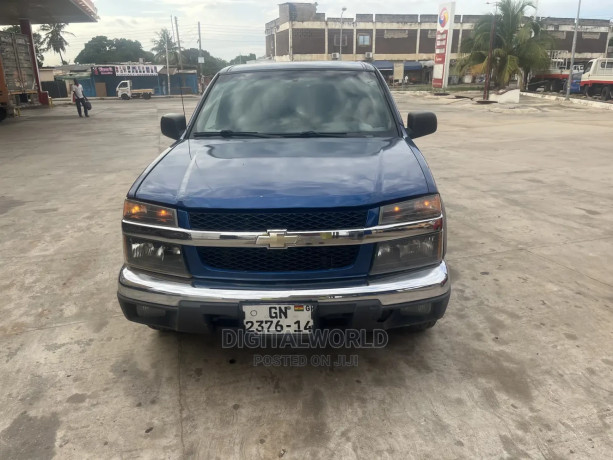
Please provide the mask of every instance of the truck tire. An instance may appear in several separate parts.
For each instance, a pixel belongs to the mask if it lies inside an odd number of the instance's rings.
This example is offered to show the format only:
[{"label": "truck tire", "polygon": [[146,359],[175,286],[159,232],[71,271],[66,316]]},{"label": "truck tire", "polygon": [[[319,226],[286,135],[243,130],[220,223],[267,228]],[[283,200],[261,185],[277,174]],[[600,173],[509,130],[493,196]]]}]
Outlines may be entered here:
[{"label": "truck tire", "polygon": [[607,101],[607,100],[611,99],[611,88],[608,86],[604,86],[601,91],[600,99],[603,101]]},{"label": "truck tire", "polygon": [[561,80],[554,80],[552,83],[552,90],[557,93],[558,92],[560,92],[563,86],[563,84],[559,81]]},{"label": "truck tire", "polygon": [[583,93],[586,97],[587,98],[591,98],[593,95],[593,88],[592,90],[591,86],[585,85],[583,88]]},{"label": "truck tire", "polygon": [[2,122],[7,116],[7,112],[5,108],[4,107],[0,107],[0,122]]},{"label": "truck tire", "polygon": [[129,100],[130,98],[130,96],[129,95],[124,93],[124,94],[121,95],[121,99],[124,100]]},{"label": "truck tire", "polygon": [[151,95],[152,97],[151,93],[145,93],[143,96],[144,100],[145,98],[146,100],[151,99]]},{"label": "truck tire", "polygon": [[544,92],[550,92],[552,88],[552,84],[551,81],[546,81],[544,85]]}]

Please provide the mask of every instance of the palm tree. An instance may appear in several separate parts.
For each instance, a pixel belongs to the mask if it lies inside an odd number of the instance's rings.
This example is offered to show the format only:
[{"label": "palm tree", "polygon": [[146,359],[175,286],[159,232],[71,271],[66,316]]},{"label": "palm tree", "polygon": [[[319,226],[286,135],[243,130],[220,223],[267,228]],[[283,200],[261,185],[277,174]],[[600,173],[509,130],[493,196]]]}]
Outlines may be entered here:
[{"label": "palm tree", "polygon": [[527,16],[526,10],[535,6],[528,0],[501,0],[498,5],[499,14],[493,16],[489,15],[482,18],[476,23],[472,36],[462,41],[461,52],[467,54],[458,60],[456,67],[460,74],[468,72],[475,74],[482,74],[487,72],[488,62],[488,54],[492,21],[495,21],[495,34],[492,53],[492,76],[498,88],[507,86],[512,76],[518,74],[522,74],[521,87],[525,86],[528,75],[531,71],[546,68],[550,61],[549,51],[553,45],[553,39],[545,30],[541,22]]},{"label": "palm tree", "polygon": [[168,29],[164,28],[161,31],[156,33],[156,37],[153,41],[154,47],[150,50],[154,52],[154,61],[157,63],[166,64],[166,43],[168,46],[168,59],[170,64],[177,64],[179,60],[178,57],[178,48],[172,39],[171,34]]},{"label": "palm tree", "polygon": [[68,43],[62,34],[69,34],[75,36],[71,33],[64,30],[69,25],[65,23],[56,23],[54,24],[44,24],[40,26],[39,31],[44,32],[43,39],[43,43],[45,51],[53,50],[56,53],[60,55],[60,59],[63,65],[68,63],[63,59],[62,52],[66,52],[66,47]]}]

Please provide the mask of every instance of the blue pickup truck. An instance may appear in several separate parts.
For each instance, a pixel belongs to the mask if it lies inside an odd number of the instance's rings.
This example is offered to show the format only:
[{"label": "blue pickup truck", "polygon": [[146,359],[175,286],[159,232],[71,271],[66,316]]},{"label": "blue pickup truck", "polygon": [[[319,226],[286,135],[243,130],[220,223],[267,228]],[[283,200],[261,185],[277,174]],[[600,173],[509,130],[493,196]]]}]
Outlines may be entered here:
[{"label": "blue pickup truck", "polygon": [[446,221],[443,203],[427,163],[412,139],[437,131],[437,116],[428,112],[409,113],[406,127],[381,74],[369,63],[324,62],[256,64],[229,67],[219,72],[208,87],[188,124],[183,114],[168,114],[161,119],[161,132],[176,141],[139,176],[127,194],[122,221],[125,261],[118,278],[118,300],[127,319],[158,329],[200,333],[218,328],[236,328],[257,334],[308,334],[321,328],[385,329],[405,326],[414,332],[432,327],[444,314],[450,297],[450,281],[446,262]]}]

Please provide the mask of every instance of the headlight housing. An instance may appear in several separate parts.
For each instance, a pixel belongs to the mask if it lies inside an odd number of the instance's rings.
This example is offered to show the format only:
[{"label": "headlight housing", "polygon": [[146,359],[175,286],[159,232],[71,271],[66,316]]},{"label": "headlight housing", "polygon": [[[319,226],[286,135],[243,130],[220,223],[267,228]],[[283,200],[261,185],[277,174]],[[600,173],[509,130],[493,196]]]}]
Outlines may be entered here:
[{"label": "headlight housing", "polygon": [[133,267],[155,272],[184,277],[191,277],[186,267],[181,246],[129,236],[124,236],[124,251],[126,263]]},{"label": "headlight housing", "polygon": [[134,200],[126,199],[124,205],[123,220],[162,226],[177,227],[177,219],[176,210],[166,207],[140,202]]},{"label": "headlight housing", "polygon": [[443,232],[437,232],[417,236],[378,243],[375,249],[375,255],[370,274],[380,274],[419,268],[440,263],[442,259],[443,243]]},{"label": "headlight housing", "polygon": [[380,208],[379,224],[384,225],[411,222],[439,218],[442,214],[442,206],[439,194],[434,194],[402,202],[384,206]]}]

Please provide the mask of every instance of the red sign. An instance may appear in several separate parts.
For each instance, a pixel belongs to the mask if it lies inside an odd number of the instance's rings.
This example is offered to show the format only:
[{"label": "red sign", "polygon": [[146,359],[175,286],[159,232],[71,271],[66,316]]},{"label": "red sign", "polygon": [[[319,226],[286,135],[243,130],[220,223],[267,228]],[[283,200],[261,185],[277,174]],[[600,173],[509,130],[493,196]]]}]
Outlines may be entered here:
[{"label": "red sign", "polygon": [[92,71],[95,76],[100,75],[109,75],[114,76],[115,74],[115,66],[97,66],[92,68]]}]

